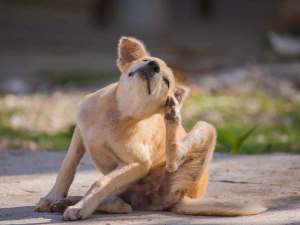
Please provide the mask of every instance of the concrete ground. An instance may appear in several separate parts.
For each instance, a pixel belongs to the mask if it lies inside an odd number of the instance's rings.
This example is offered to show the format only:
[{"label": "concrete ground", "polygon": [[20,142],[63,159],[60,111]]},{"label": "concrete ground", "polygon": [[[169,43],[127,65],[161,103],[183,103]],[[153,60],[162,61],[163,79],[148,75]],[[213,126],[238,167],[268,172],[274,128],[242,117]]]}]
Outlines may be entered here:
[{"label": "concrete ground", "polygon": [[[217,154],[213,162],[212,174],[206,198],[211,199],[237,201],[235,200],[260,201],[269,207],[268,211],[262,214],[254,216],[228,218],[220,217],[183,216],[165,212],[135,212],[131,214],[120,215],[96,214],[84,221],[72,222],[72,224],[107,225],[130,224],[197,224],[236,224],[240,225],[249,224],[269,225],[286,224],[300,224],[300,156],[296,155],[278,154],[251,156],[231,156]],[[62,220],[62,214],[40,213],[33,212],[34,206],[40,197],[47,193],[54,181],[58,169],[64,155],[62,153],[48,152],[6,151],[0,151],[0,225],[29,224],[58,224],[67,223]],[[85,158],[80,165],[79,172],[69,194],[75,195],[83,193],[95,179],[97,175],[88,158]]]}]

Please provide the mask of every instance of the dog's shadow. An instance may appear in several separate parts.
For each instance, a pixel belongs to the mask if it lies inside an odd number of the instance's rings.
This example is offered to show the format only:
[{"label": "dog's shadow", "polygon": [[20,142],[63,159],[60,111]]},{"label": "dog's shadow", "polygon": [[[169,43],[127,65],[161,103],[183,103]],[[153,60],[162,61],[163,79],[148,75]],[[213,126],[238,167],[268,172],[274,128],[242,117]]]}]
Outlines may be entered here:
[{"label": "dog's shadow", "polygon": [[[4,222],[3,224],[15,225],[20,224],[20,221],[22,221],[22,224],[30,225],[57,224],[66,223],[69,221],[63,221],[61,213],[43,213],[34,211],[34,206],[23,206],[21,207],[0,208],[0,222]],[[144,222],[150,222],[155,219],[157,219],[158,214],[164,217],[172,216],[173,219],[182,219],[187,216],[179,216],[175,214],[168,212],[152,212],[136,211],[129,214],[112,214],[98,213],[94,213],[93,216],[86,220],[85,224],[89,224],[89,221],[91,221],[102,224],[109,224],[113,221],[134,221],[138,222],[140,220]],[[71,224],[80,224],[85,223],[82,221],[76,221]]]},{"label": "dog's shadow", "polygon": [[[162,220],[160,224],[186,224],[187,220],[190,221],[198,221],[203,216],[193,216],[179,215],[169,212],[156,212],[134,211],[133,213],[127,214],[107,214],[95,212],[92,217],[91,217],[84,222],[82,221],[76,221],[71,224],[111,224],[112,221],[121,223],[130,221],[136,223],[148,223],[153,224],[154,221],[157,222],[158,216]],[[0,208],[0,223],[3,224],[15,225],[20,224],[33,225],[52,224],[56,224],[67,223],[67,221],[63,221],[61,213],[42,213],[34,211],[34,206],[23,206],[19,207]],[[271,201],[270,204],[272,205],[266,213],[273,213],[279,211],[283,211],[291,209],[300,209],[300,197],[291,196],[290,197],[278,198]],[[217,219],[223,221],[231,218],[218,217]],[[216,217],[205,217],[207,218],[216,219]]]},{"label": "dog's shadow", "polygon": [[[39,213],[35,211],[34,210],[35,206],[19,206],[21,207],[0,208],[0,221],[7,222],[3,224],[7,224],[13,225],[17,224],[21,224],[18,222],[19,223],[16,222],[22,220],[22,224],[29,224],[35,225],[42,224],[49,224],[53,223],[62,222],[62,215],[58,213]],[[28,222],[27,223],[23,220],[27,220]]]}]

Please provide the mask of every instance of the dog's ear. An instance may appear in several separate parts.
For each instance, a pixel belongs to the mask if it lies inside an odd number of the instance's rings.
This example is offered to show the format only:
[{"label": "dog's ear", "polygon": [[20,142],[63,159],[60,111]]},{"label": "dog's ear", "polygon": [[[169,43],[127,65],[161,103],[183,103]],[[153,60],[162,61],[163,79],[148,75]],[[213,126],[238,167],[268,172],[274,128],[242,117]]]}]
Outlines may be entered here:
[{"label": "dog's ear", "polygon": [[119,41],[118,50],[118,57],[117,64],[121,72],[132,62],[136,60],[144,57],[149,55],[143,43],[140,41],[134,38],[130,37],[122,37]]},{"label": "dog's ear", "polygon": [[174,96],[178,102],[181,107],[183,103],[187,96],[188,96],[189,92],[189,88],[185,86],[179,85],[181,86],[177,86],[175,87]]}]

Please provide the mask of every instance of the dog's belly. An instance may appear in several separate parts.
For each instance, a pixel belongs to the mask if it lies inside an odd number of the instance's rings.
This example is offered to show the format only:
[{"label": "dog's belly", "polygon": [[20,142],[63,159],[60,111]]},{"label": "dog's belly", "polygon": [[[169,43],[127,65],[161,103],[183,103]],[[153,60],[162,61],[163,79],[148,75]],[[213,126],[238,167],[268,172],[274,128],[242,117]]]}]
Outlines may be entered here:
[{"label": "dog's belly", "polygon": [[123,199],[131,205],[133,209],[138,210],[154,210],[154,211],[167,209],[171,207],[182,199],[184,195],[184,193],[180,191],[174,192],[176,193],[171,193],[172,179],[173,173],[168,173],[165,169],[165,164],[163,163],[156,167],[151,170],[148,175],[129,187],[121,196]]}]

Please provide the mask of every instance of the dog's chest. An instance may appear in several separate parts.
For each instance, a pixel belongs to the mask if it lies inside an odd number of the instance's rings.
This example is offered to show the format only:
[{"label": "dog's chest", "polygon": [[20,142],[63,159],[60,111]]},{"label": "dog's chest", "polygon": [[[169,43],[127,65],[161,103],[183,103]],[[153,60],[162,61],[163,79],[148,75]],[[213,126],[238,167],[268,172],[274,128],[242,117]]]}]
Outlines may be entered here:
[{"label": "dog's chest", "polygon": [[109,147],[111,151],[120,162],[129,163],[137,162],[142,163],[147,163],[151,164],[151,159],[153,152],[153,147],[150,143],[144,142],[137,137],[130,137],[126,139],[118,139],[118,141],[114,140],[114,138],[111,138],[108,143],[108,147]]},{"label": "dog's chest", "polygon": [[157,118],[151,118],[148,120],[146,120],[140,123],[138,127],[136,127],[135,131],[130,133],[129,135],[122,135],[120,136],[112,134],[109,139],[108,143],[115,155],[119,157],[123,161],[128,163],[131,162],[138,162],[154,164],[164,159],[165,147],[165,136],[164,127],[158,126]]},{"label": "dog's chest", "polygon": [[85,148],[89,153],[93,162],[97,168],[98,169],[102,172],[105,173],[109,172],[115,168],[117,164],[116,159],[115,161],[114,156],[110,150],[111,149],[106,146],[106,139],[107,134],[103,131],[102,124],[98,122],[97,122],[87,127],[81,127],[82,131],[82,136]]},{"label": "dog's chest", "polygon": [[154,165],[164,159],[165,135],[165,128],[163,125],[162,127],[163,121],[159,116],[154,116],[140,123],[133,132],[126,133],[126,131],[121,132],[116,128],[114,128],[113,123],[109,118],[104,119],[99,117],[94,123],[85,124],[81,124],[82,133],[85,145],[87,149],[90,153],[93,160],[101,170],[106,170],[113,168],[116,164],[137,162],[150,164]]}]

